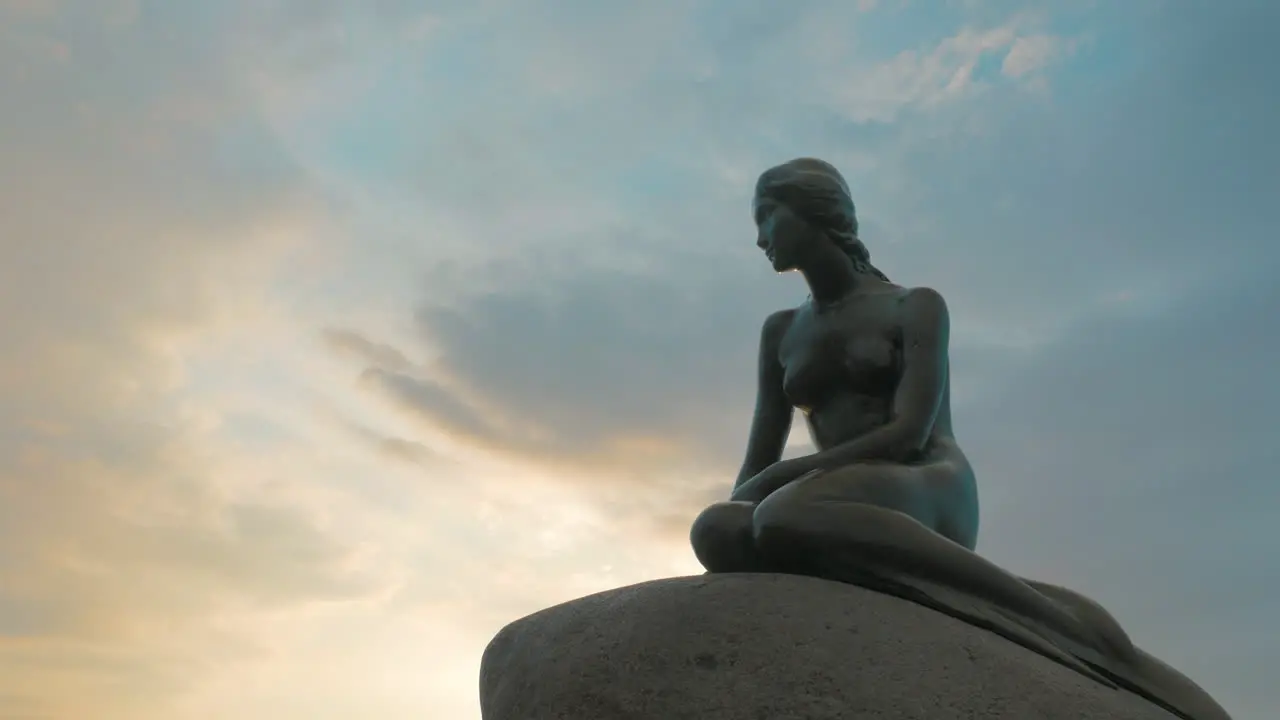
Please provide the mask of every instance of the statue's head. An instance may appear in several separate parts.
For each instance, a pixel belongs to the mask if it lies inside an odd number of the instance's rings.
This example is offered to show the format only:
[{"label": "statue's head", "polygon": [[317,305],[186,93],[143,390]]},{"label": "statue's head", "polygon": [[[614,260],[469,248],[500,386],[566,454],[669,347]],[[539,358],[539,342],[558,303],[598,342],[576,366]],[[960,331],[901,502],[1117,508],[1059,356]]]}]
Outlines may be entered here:
[{"label": "statue's head", "polygon": [[753,202],[753,214],[759,233],[758,244],[767,254],[775,269],[780,272],[798,269],[806,262],[829,255],[832,246],[854,263],[855,270],[888,279],[870,264],[869,252],[858,236],[858,223],[854,204],[846,182],[832,164],[813,158],[798,158],[766,170],[757,181]]}]

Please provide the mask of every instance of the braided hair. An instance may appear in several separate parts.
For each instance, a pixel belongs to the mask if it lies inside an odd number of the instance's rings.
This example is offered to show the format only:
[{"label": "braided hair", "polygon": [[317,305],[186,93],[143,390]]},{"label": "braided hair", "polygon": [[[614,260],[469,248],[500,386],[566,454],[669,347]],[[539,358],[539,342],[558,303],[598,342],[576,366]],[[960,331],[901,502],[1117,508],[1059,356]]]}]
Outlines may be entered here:
[{"label": "braided hair", "polygon": [[815,158],[798,158],[766,170],[757,181],[755,195],[757,199],[767,198],[784,205],[822,230],[850,259],[856,272],[872,275],[888,283],[888,277],[870,262],[870,253],[858,236],[858,224],[855,207],[846,181],[833,165]]}]

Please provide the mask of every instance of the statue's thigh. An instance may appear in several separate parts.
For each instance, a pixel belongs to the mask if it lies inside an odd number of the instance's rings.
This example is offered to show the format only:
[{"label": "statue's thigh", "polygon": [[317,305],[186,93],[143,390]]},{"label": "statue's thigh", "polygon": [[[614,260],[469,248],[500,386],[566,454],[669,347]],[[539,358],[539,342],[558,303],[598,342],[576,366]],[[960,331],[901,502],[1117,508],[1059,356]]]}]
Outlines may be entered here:
[{"label": "statue's thigh", "polygon": [[927,498],[917,496],[909,486],[915,480],[906,473],[894,472],[894,468],[851,466],[792,483],[776,491],[759,504],[754,513],[754,529],[757,543],[766,554],[802,562],[807,557],[827,556],[831,553],[871,548],[878,554],[888,547],[914,558],[933,559],[941,545],[944,552],[971,554],[944,539],[932,527],[932,515]]},{"label": "statue's thigh", "polygon": [[837,469],[797,482],[784,489],[794,491],[793,500],[802,503],[854,503],[870,505],[903,513],[929,526],[933,525],[934,516],[930,485],[921,468],[887,464],[856,464]]}]

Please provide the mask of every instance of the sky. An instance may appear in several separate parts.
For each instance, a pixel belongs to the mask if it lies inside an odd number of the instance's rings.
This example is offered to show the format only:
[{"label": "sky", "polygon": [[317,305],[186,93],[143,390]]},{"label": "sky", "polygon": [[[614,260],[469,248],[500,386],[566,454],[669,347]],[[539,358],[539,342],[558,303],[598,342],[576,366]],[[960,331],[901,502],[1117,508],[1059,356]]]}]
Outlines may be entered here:
[{"label": "sky", "polygon": [[[848,177],[874,262],[899,284],[937,288],[951,307],[955,429],[978,472],[984,517],[978,551],[1018,574],[1079,589],[1110,608],[1140,645],[1196,679],[1238,720],[1275,717],[1280,579],[1274,408],[1280,407],[1276,210],[1280,192],[1280,47],[1272,43],[1280,7],[1263,0],[1076,2],[1038,0],[659,0],[641,4],[570,0],[0,0],[0,719],[7,720],[476,720],[479,653],[504,623],[558,602],[629,583],[698,572],[686,531],[701,506],[726,496],[746,442],[760,320],[805,298],[800,277],[774,275],[755,247],[749,194],[759,171],[797,156],[824,157]],[[812,451],[797,427],[787,453]]]}]

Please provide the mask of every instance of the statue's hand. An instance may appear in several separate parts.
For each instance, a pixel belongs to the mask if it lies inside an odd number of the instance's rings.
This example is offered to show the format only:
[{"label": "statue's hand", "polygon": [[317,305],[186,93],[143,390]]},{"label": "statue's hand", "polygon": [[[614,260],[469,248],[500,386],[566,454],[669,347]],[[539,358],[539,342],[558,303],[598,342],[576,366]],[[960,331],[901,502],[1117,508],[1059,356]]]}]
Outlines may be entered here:
[{"label": "statue's hand", "polygon": [[794,459],[776,462],[735,488],[730,500],[746,502],[760,502],[775,491],[795,480],[812,473],[815,469]]}]

